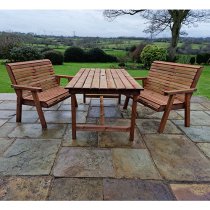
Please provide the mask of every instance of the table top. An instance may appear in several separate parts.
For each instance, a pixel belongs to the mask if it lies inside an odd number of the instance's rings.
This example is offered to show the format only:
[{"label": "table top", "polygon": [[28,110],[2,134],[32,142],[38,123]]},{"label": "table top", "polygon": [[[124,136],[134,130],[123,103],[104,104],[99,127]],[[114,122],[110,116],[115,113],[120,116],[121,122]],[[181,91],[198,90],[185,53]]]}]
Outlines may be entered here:
[{"label": "table top", "polygon": [[126,70],[122,69],[104,69],[86,68],[82,68],[67,85],[65,88],[68,89],[70,93],[116,93],[139,94],[141,90],[143,90],[142,86],[131,76],[129,74]]}]

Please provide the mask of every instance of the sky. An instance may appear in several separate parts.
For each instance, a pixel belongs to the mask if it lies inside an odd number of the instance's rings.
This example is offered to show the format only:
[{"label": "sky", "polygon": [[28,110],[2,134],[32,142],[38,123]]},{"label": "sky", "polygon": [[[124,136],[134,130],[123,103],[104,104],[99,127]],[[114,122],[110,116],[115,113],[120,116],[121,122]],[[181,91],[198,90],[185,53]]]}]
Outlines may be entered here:
[{"label": "sky", "polygon": [[[103,10],[90,10],[84,9],[86,10],[0,10],[0,31],[21,32],[28,33],[32,33],[46,35],[57,35],[70,36],[74,35],[79,36],[117,37],[122,36],[148,37],[149,35],[144,33],[143,31],[148,24],[146,20],[142,18],[137,14],[133,16],[126,15],[117,18],[113,21],[108,21],[104,18],[103,14]],[[187,32],[189,37],[210,37],[210,23],[199,23],[198,27],[182,28]],[[157,37],[170,37],[170,31],[166,31],[162,33]]]}]

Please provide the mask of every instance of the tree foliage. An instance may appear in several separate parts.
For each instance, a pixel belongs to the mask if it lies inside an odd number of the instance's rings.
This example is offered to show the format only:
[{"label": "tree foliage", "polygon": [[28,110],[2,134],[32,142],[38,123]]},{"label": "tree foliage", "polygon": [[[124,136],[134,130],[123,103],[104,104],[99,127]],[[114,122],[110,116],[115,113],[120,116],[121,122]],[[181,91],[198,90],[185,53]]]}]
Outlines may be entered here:
[{"label": "tree foliage", "polygon": [[207,10],[105,10],[103,13],[106,18],[111,21],[115,19],[117,17],[123,15],[133,15],[138,14],[142,17],[148,21],[148,26],[144,31],[144,32],[152,34],[152,36],[160,33],[168,29],[170,29],[171,33],[171,43],[169,49],[169,57],[171,61],[175,61],[176,51],[180,35],[184,33],[181,29],[183,25],[190,26],[196,26],[196,23],[201,22],[203,22],[209,20],[210,16],[210,12]]},{"label": "tree foliage", "polygon": [[17,34],[13,33],[2,32],[1,34],[0,32],[0,58],[1,58],[5,59],[9,57],[11,49],[14,47],[17,47],[21,45],[22,41],[22,39]]}]

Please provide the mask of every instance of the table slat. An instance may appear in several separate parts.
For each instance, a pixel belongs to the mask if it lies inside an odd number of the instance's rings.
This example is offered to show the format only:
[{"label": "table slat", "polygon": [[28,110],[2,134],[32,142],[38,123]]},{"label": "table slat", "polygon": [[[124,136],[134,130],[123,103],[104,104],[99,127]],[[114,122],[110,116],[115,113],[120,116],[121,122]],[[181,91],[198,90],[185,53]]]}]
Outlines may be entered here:
[{"label": "table slat", "polygon": [[132,77],[128,74],[128,72],[123,69],[122,72],[130,83],[132,84],[133,88],[138,89],[143,89],[137,81]]},{"label": "table slat", "polygon": [[133,88],[132,82],[131,84],[127,77],[123,74],[122,70],[118,70],[116,71],[119,77],[124,85],[126,89],[133,89],[134,87]]},{"label": "table slat", "polygon": [[115,84],[118,90],[119,89],[126,89],[124,85],[116,72],[116,70],[112,69],[111,68],[111,73],[113,77]]},{"label": "table slat", "polygon": [[89,73],[83,86],[83,88],[90,88],[91,87],[94,75],[95,72],[94,69],[90,69]]},{"label": "table slat", "polygon": [[80,78],[83,73],[85,69],[81,69],[73,78],[68,84],[66,87],[67,88],[73,88],[74,86]]},{"label": "table slat", "polygon": [[103,88],[107,88],[107,80],[106,76],[105,69],[101,69],[100,74],[100,89]]},{"label": "table slat", "polygon": [[100,73],[99,69],[95,69],[94,72],[95,70],[93,81],[91,87],[92,88],[99,88],[100,86],[99,87],[100,83],[100,79],[99,76],[100,78]]},{"label": "table slat", "polygon": [[88,74],[90,70],[89,69],[85,69],[83,73],[80,77],[78,81],[77,82],[74,87],[77,88],[82,88],[87,78]]},{"label": "table slat", "polygon": [[107,87],[110,89],[116,89],[116,86],[114,80],[112,76],[111,71],[112,70],[108,69],[106,71],[107,83]]}]

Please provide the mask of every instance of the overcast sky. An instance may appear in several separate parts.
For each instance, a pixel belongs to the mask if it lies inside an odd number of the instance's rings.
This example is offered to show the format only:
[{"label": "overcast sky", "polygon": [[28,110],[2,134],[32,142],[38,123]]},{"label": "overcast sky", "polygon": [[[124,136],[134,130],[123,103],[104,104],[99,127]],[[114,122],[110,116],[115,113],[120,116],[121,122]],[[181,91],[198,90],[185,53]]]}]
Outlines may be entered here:
[{"label": "overcast sky", "polygon": [[[33,33],[47,35],[57,35],[72,36],[74,33],[78,36],[92,36],[107,37],[130,36],[134,36],[138,37],[147,36],[143,31],[147,25],[146,20],[142,19],[138,14],[133,16],[123,16],[119,17],[113,21],[109,23],[103,16],[103,10],[35,10],[0,10],[0,31],[24,32],[27,33],[31,32]],[[205,37],[210,36],[210,23],[202,23],[197,27],[186,28],[184,29],[188,34],[188,36],[199,37]],[[170,32],[164,32],[158,36],[165,37],[170,36]]]}]

